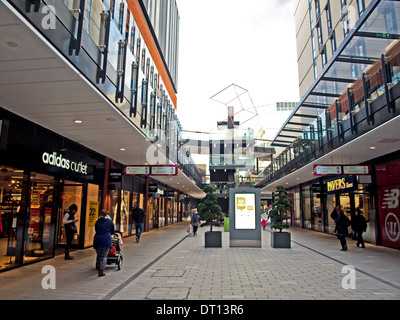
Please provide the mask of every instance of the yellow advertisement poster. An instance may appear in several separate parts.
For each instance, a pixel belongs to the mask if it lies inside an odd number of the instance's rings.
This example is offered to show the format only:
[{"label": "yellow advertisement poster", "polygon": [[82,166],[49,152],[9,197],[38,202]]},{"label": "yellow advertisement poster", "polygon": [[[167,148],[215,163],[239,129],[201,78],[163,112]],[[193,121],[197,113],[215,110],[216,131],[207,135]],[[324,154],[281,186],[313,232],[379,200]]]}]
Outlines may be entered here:
[{"label": "yellow advertisement poster", "polygon": [[98,213],[99,203],[98,201],[89,201],[89,205],[88,222],[88,227],[94,227],[98,217]]}]

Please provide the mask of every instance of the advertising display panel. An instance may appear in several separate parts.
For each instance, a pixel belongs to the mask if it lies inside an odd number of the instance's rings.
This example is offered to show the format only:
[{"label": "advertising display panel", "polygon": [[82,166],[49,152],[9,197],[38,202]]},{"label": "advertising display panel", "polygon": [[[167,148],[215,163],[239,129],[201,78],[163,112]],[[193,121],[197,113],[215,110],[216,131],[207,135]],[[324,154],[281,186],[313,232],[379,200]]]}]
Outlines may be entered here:
[{"label": "advertising display panel", "polygon": [[230,247],[261,247],[261,204],[260,189],[252,188],[231,188],[229,191],[229,215],[230,221],[229,220],[230,229],[229,227],[230,237]]},{"label": "advertising display panel", "polygon": [[236,193],[235,196],[235,229],[256,229],[255,208],[255,194],[250,194],[242,193],[244,194]]}]

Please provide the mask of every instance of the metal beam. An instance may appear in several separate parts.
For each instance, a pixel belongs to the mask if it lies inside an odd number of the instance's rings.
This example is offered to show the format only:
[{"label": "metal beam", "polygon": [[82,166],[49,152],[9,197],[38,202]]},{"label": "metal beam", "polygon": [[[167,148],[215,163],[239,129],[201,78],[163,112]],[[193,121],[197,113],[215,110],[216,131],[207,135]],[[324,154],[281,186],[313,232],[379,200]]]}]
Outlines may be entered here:
[{"label": "metal beam", "polygon": [[322,77],[321,80],[324,81],[336,82],[347,83],[352,83],[356,81],[354,79],[344,78],[327,77]]},{"label": "metal beam", "polygon": [[320,109],[325,109],[329,107],[330,105],[315,104],[309,103],[303,103],[300,107],[300,108],[303,107],[311,108]]},{"label": "metal beam", "polygon": [[317,92],[310,92],[310,95],[317,96],[332,97],[336,98],[340,97],[340,94],[329,93]]},{"label": "metal beam", "polygon": [[391,39],[400,39],[400,35],[399,34],[385,33],[371,32],[361,31],[357,31],[355,34],[355,36],[366,37],[372,38]]},{"label": "metal beam", "polygon": [[282,131],[294,132],[303,133],[304,130],[300,130],[288,128],[287,129],[286,127],[281,130]]},{"label": "metal beam", "polygon": [[348,56],[340,56],[336,58],[337,63],[338,62],[350,63],[365,64],[373,64],[380,60],[377,59],[375,58],[362,57]]},{"label": "metal beam", "polygon": [[307,123],[309,124],[305,123],[294,122],[290,121],[289,123],[288,121],[288,124],[293,125],[307,126],[307,127],[311,124]]}]

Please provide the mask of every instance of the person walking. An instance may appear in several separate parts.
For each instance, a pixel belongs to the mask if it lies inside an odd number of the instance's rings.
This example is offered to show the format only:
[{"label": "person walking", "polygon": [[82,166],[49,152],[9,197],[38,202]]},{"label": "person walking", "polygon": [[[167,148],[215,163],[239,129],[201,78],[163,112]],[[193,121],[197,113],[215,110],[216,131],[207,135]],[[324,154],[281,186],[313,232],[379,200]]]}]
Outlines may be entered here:
[{"label": "person walking", "polygon": [[331,214],[330,216],[336,223],[336,221],[340,214],[340,212],[343,212],[343,210],[342,210],[340,205],[338,204],[337,204]]},{"label": "person walking", "polygon": [[75,219],[75,214],[77,213],[78,209],[77,204],[73,204],[69,206],[69,207],[64,213],[63,221],[66,238],[65,255],[65,260],[71,260],[74,258],[69,255],[70,251],[70,250],[74,236],[75,233],[77,233],[77,227],[75,223],[79,221],[80,220]]},{"label": "person walking", "polygon": [[195,236],[197,235],[197,231],[199,224],[199,218],[197,209],[195,208],[194,210],[193,208],[191,220],[190,222],[193,228],[193,236]]},{"label": "person walking", "polygon": [[145,214],[144,210],[139,207],[139,203],[137,202],[134,203],[134,208],[132,211],[132,218],[135,224],[136,236],[136,242],[138,243],[140,240],[141,235],[143,231],[144,225]]},{"label": "person walking", "polygon": [[336,220],[336,226],[335,231],[340,242],[342,247],[341,251],[347,251],[348,249],[347,244],[346,237],[348,234],[348,228],[351,224],[350,220],[344,214],[343,210],[340,210],[340,212]]},{"label": "person walking", "polygon": [[271,231],[273,229],[274,219],[271,215],[271,214],[273,207],[271,204],[268,211],[268,217],[270,221],[270,227]]},{"label": "person walking", "polygon": [[112,245],[111,235],[115,233],[115,228],[114,224],[111,219],[107,210],[103,209],[99,212],[99,217],[95,224],[95,234],[93,242],[93,247],[96,251],[97,255],[96,260],[96,268],[98,271],[98,277],[105,276],[104,270],[107,260],[108,253]]},{"label": "person walking", "polygon": [[357,207],[355,214],[354,221],[352,221],[352,226],[355,233],[356,239],[357,241],[356,244],[358,248],[361,244],[361,248],[365,248],[365,245],[362,234],[366,231],[367,227],[367,224],[362,212],[359,207],[358,209]]}]

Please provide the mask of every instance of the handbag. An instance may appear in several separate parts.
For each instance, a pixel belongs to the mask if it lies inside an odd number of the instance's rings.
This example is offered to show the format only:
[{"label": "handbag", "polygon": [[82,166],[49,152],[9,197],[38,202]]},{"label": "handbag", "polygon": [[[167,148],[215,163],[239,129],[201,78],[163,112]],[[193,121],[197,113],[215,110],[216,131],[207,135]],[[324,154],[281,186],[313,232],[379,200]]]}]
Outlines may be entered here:
[{"label": "handbag", "polygon": [[76,227],[75,223],[71,223],[70,225],[70,229],[72,233],[77,233],[77,225]]}]

